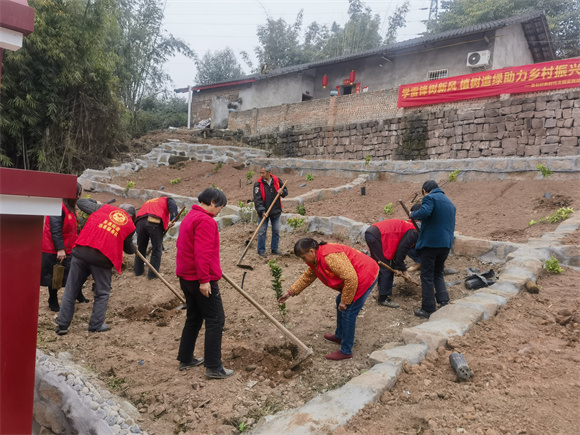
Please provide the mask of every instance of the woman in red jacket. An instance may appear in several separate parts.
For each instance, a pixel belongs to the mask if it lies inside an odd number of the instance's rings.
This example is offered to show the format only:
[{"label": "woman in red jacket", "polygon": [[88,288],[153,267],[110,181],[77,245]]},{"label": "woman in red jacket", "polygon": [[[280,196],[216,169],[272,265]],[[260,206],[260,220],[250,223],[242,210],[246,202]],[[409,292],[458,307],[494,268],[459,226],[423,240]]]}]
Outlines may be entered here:
[{"label": "woman in red jacket", "polygon": [[[63,199],[62,206],[62,210],[60,216],[46,216],[44,226],[42,248],[41,273],[41,281],[40,286],[48,286],[49,296],[48,303],[51,310],[57,313],[60,308],[57,295],[58,289],[52,289],[53,273],[53,267],[60,262],[65,268],[63,278],[63,288],[66,283],[71,263],[71,252],[75,244],[77,237],[77,226],[76,203],[82,192],[82,186],[77,182],[77,198]],[[77,302],[91,302],[85,298],[81,291],[77,298]]]},{"label": "woman in red jacket", "polygon": [[291,296],[296,296],[318,278],[327,286],[339,292],[336,299],[337,313],[337,326],[334,334],[324,334],[324,338],[341,345],[341,349],[326,355],[326,359],[339,360],[352,358],[356,321],[358,315],[363,306],[365,301],[377,282],[379,269],[377,263],[369,257],[348,246],[339,244],[318,243],[313,238],[302,238],[295,243],[294,254],[303,259],[309,267],[299,279],[278,299],[278,303],[283,303]]},{"label": "woman in red jacket", "polygon": [[221,357],[221,345],[225,316],[218,281],[223,277],[220,264],[218,227],[214,218],[227,203],[227,198],[221,190],[207,187],[198,197],[200,205],[194,205],[180,225],[177,243],[176,274],[179,278],[181,288],[185,296],[187,309],[187,317],[182,333],[178,355],[181,370],[204,363],[204,358],[195,358],[194,353],[196,341],[202,325],[205,319],[205,347],[204,351],[206,372],[208,378],[222,379],[231,376],[235,371],[223,367]]}]

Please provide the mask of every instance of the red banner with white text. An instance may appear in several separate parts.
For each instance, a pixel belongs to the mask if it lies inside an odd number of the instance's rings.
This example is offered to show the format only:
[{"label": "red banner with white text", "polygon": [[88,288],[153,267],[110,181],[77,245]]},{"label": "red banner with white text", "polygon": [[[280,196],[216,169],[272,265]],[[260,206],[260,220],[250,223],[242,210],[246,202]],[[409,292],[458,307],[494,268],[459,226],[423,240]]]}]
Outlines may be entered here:
[{"label": "red banner with white text", "polygon": [[399,86],[398,107],[407,107],[434,104],[506,94],[523,93],[574,87],[580,87],[580,57],[562,60],[488,71],[442,79]]}]

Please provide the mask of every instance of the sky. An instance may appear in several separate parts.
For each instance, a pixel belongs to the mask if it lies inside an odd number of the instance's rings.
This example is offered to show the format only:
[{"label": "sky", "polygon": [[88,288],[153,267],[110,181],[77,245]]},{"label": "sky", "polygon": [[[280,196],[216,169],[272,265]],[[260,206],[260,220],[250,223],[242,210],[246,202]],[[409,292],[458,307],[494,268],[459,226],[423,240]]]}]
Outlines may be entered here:
[{"label": "sky", "polygon": [[[348,21],[348,0],[312,0],[308,1],[276,0],[166,0],[165,11],[164,28],[174,36],[183,40],[201,57],[208,50],[213,51],[222,50],[229,46],[234,51],[245,72],[249,74],[249,68],[243,62],[238,52],[247,51],[256,67],[256,60],[254,49],[259,43],[256,33],[258,25],[265,24],[268,15],[274,19],[282,18],[292,24],[302,8],[304,12],[302,31],[313,21],[329,25],[334,21],[342,25]],[[410,10],[407,16],[407,26],[399,30],[398,41],[415,38],[425,31],[424,20],[428,19],[431,0],[410,0]],[[194,84],[196,70],[194,61],[182,55],[171,58],[164,68],[171,77],[174,84],[168,85],[170,89],[187,87]],[[387,19],[404,0],[369,0],[364,2],[373,12],[381,17],[382,27],[380,31],[383,38],[387,30]]]}]

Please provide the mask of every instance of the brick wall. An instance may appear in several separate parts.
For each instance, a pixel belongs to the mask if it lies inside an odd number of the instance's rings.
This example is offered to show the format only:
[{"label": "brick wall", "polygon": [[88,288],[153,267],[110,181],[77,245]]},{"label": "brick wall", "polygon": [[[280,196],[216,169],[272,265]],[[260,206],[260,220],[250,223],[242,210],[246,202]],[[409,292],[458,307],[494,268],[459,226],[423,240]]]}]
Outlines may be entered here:
[{"label": "brick wall", "polygon": [[212,100],[215,95],[231,101],[235,100],[239,98],[239,90],[234,90],[227,92],[225,92],[219,88],[213,91],[204,91],[199,93],[193,92],[191,106],[191,124],[192,126],[201,120],[204,120],[209,118],[213,118],[212,113]]},{"label": "brick wall", "polygon": [[525,156],[564,156],[580,154],[580,89],[552,91],[456,102],[414,109],[400,109],[396,107],[397,90],[390,90],[336,97],[229,114],[229,130],[244,130],[247,144],[272,151],[282,156],[343,159],[362,159],[366,156],[384,160],[452,159],[461,158]]}]

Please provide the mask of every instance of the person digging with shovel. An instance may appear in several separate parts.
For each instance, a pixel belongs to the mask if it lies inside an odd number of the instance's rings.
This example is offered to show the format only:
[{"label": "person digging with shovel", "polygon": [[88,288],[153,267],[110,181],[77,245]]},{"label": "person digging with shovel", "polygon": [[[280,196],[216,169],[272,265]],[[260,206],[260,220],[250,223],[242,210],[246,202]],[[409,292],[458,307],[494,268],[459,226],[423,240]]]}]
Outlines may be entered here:
[{"label": "person digging with shovel", "polygon": [[[265,220],[260,228],[258,236],[258,243],[257,250],[259,255],[266,258],[266,244],[268,220],[272,228],[271,251],[273,255],[282,255],[278,249],[279,245],[282,206],[281,199],[276,197],[279,192],[281,198],[288,196],[288,191],[284,184],[282,180],[271,173],[271,168],[268,164],[260,168],[260,178],[254,185],[254,204],[257,213],[261,221],[265,216]],[[267,215],[266,213],[276,198],[276,201]]]},{"label": "person digging with shovel", "polygon": [[317,242],[311,238],[302,238],[295,243],[294,250],[295,255],[299,257],[307,264],[308,268],[300,278],[278,299],[278,303],[284,303],[289,297],[298,295],[317,278],[327,286],[339,292],[336,299],[337,315],[337,325],[334,334],[324,334],[324,339],[341,345],[340,349],[326,355],[328,360],[340,360],[352,358],[352,349],[354,342],[356,319],[368,296],[378,281],[379,267],[374,260],[357,250],[345,245],[322,242]]},{"label": "person digging with shovel", "polygon": [[[410,278],[404,261],[410,250],[415,245],[419,234],[412,223],[398,219],[387,219],[372,225],[365,231],[365,240],[369,248],[372,257],[376,262],[380,261],[388,265],[393,269]],[[397,308],[401,305],[391,300],[394,276],[393,272],[387,268],[382,267],[379,272],[378,282],[379,294],[377,301],[379,305],[393,308]]]},{"label": "person digging with shovel", "polygon": [[57,326],[55,332],[59,335],[64,335],[68,333],[68,329],[74,315],[74,302],[88,276],[92,275],[94,282],[94,299],[93,308],[88,327],[89,332],[104,332],[109,330],[109,326],[104,322],[111,289],[112,267],[116,269],[120,275],[123,256],[123,251],[129,254],[133,254],[137,251],[132,241],[135,230],[134,222],[135,216],[135,208],[129,204],[123,204],[118,207],[107,204],[102,204],[91,199],[81,199],[77,202],[79,209],[90,215],[79,235],[72,253],[71,266],[65,289],[59,314],[56,320]]},{"label": "person digging with shovel", "polygon": [[[53,288],[53,270],[55,265],[60,264],[64,267],[61,285],[65,285],[70,268],[71,260],[71,252],[77,239],[77,228],[78,220],[76,212],[76,203],[82,193],[82,187],[80,183],[77,183],[77,196],[73,199],[71,198],[63,199],[61,215],[55,216],[46,216],[43,231],[41,271],[41,281],[40,285],[48,287],[49,295],[48,304],[51,311],[58,312],[60,308],[58,300],[58,288]],[[76,298],[79,303],[86,303],[91,302],[85,298],[81,290]]]}]

